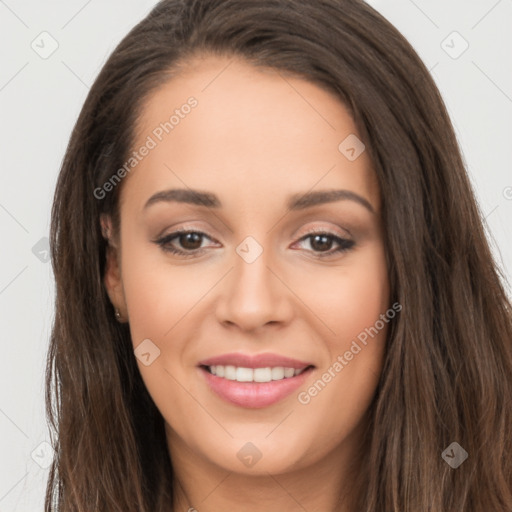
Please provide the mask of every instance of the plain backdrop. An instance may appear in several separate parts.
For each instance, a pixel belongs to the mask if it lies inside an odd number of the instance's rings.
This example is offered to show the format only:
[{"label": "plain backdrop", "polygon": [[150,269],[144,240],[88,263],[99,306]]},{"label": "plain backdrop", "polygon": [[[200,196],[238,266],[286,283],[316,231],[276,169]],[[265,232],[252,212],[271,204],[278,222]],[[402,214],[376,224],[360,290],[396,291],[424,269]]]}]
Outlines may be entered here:
[{"label": "plain backdrop", "polygon": [[[56,179],[71,131],[90,87],[109,54],[131,27],[144,17],[155,4],[155,0],[0,0],[0,230],[1,234],[0,265],[0,376],[0,512],[42,511],[49,464],[52,458],[44,410],[44,380],[45,360],[53,314],[53,281],[47,246],[51,202]],[[411,43],[431,71],[448,108],[478,200],[485,217],[494,253],[508,281],[512,283],[512,171],[512,72],[512,0],[370,0],[371,4],[398,28]]]}]

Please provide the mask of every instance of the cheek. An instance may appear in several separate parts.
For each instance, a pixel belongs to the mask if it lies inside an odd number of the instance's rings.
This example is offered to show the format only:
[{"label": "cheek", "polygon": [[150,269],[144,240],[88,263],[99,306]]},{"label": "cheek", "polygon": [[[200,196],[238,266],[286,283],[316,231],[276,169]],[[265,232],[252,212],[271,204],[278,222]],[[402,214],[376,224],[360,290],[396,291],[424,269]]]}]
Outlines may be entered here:
[{"label": "cheek", "polygon": [[157,340],[161,340],[172,332],[179,325],[187,323],[187,315],[213,285],[218,278],[205,268],[200,269],[187,265],[170,265],[161,256],[155,260],[155,250],[151,248],[146,250],[134,250],[123,259],[123,278],[124,290],[134,345],[140,339],[153,337]]},{"label": "cheek", "polygon": [[338,302],[339,306],[336,312],[332,311],[333,318],[336,322],[335,330],[344,340],[348,337],[353,338],[357,336],[366,329],[374,325],[379,318],[389,307],[389,292],[387,272],[383,261],[379,259],[367,265],[360,265],[356,268],[353,268],[343,281],[340,288]]},{"label": "cheek", "polygon": [[379,243],[348,256],[338,267],[325,267],[313,273],[301,273],[300,279],[295,278],[295,291],[315,314],[319,323],[319,330],[329,342],[331,356],[336,355],[345,346],[348,341],[356,337],[367,328],[371,327],[389,307],[389,292],[388,275],[384,250]]},{"label": "cheek", "polygon": [[[160,257],[156,262],[154,248],[144,249],[137,248],[135,243],[130,247],[130,238],[126,236],[122,263],[123,283],[133,347],[136,352],[150,352],[150,365],[145,365],[144,360],[139,357],[137,362],[142,378],[149,393],[160,411],[167,414],[189,402],[190,398],[179,383],[184,382],[188,370],[185,366],[188,348],[187,340],[194,336],[194,307],[198,306],[201,298],[217,279],[211,275],[201,275],[190,266],[170,266]],[[149,350],[139,350],[143,346],[149,346]]]},{"label": "cheek", "polygon": [[[329,328],[322,327],[323,340],[328,353],[322,366],[318,371],[317,379],[299,395],[299,403],[310,414],[306,416],[313,423],[312,430],[322,427],[316,423],[321,417],[327,430],[341,428],[340,432],[347,432],[354,428],[364,414],[371,402],[380,377],[387,333],[394,314],[387,316],[386,312],[390,309],[388,276],[384,251],[380,245],[375,250],[361,251],[350,264],[330,272],[327,279],[308,283],[315,293],[309,293],[311,309],[318,311],[319,323]],[[329,415],[321,412],[329,410]]]}]

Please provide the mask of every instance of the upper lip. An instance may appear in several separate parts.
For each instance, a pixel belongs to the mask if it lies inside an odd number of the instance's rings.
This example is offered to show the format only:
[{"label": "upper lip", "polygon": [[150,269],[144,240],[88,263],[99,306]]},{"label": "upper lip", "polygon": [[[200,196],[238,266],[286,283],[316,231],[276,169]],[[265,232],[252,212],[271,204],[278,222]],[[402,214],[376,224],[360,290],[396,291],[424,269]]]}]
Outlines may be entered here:
[{"label": "upper lip", "polygon": [[237,367],[253,368],[276,367],[282,367],[298,369],[302,369],[312,365],[312,363],[302,361],[272,353],[267,353],[252,355],[237,353],[230,353],[209,358],[199,362],[199,366],[214,366],[218,365],[225,366],[231,365]]}]

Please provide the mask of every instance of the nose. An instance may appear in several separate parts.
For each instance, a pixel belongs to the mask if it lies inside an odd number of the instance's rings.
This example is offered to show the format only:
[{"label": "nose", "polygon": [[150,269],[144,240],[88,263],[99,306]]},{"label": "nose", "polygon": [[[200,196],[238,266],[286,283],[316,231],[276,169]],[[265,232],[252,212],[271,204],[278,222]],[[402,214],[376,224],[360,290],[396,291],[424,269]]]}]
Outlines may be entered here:
[{"label": "nose", "polygon": [[293,315],[293,294],[288,286],[272,263],[269,251],[264,250],[252,263],[237,254],[234,255],[234,267],[225,278],[221,290],[221,295],[218,300],[216,312],[218,321],[226,325],[235,325],[244,330],[253,331],[267,324],[284,324],[290,321]]}]

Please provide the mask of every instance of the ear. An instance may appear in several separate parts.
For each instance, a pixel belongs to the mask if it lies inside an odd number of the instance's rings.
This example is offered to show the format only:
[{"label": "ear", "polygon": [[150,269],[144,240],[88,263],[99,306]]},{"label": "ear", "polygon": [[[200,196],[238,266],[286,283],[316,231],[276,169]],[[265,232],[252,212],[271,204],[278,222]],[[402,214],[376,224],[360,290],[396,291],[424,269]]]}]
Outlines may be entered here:
[{"label": "ear", "polygon": [[126,321],[128,317],[120,265],[120,248],[113,236],[112,221],[109,215],[101,214],[100,221],[103,236],[108,242],[106,253],[106,262],[103,280],[107,293],[113,306],[119,310],[120,316],[119,321]]}]

